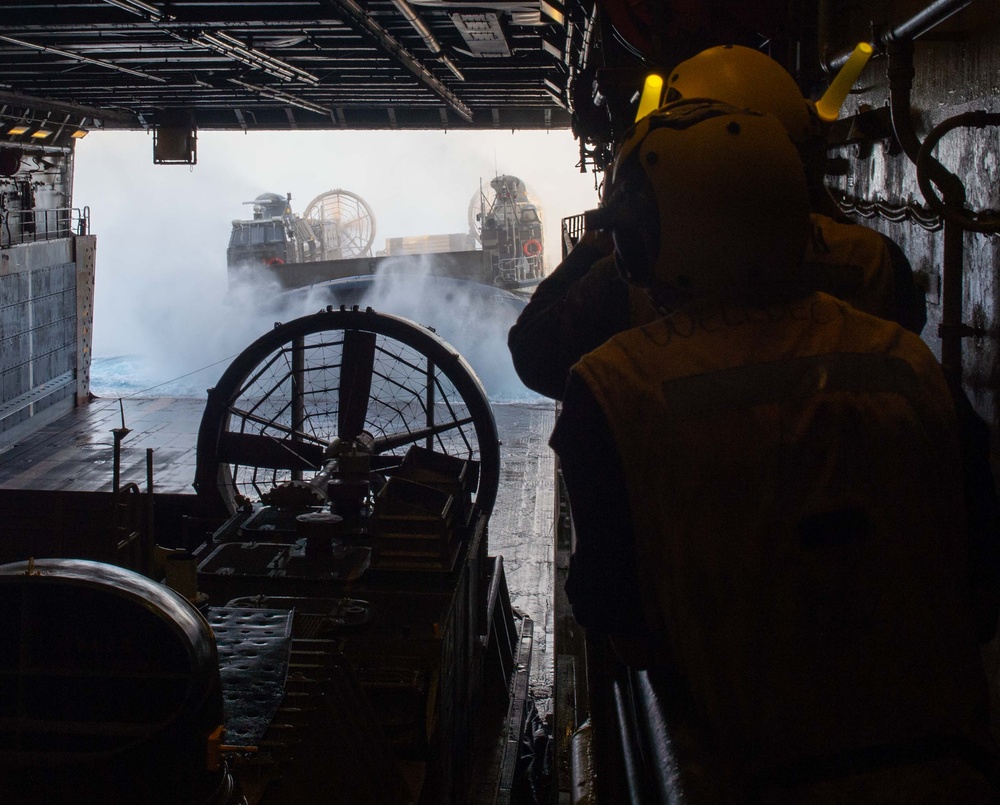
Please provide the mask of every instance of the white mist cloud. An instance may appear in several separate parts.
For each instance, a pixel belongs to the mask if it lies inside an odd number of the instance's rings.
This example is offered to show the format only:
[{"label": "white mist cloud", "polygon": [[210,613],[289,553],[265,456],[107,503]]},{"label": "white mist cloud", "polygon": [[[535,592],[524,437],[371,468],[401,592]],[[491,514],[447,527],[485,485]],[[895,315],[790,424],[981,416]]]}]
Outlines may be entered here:
[{"label": "white mist cloud", "polygon": [[[189,375],[180,385],[199,393],[215,382],[230,358],[274,323],[261,301],[274,297],[273,288],[232,294],[228,288],[225,254],[233,219],[250,217],[246,203],[263,192],[291,193],[293,209],[301,213],[318,194],[338,187],[358,194],[372,207],[377,221],[375,248],[380,249],[387,237],[466,232],[469,200],[498,172],[520,176],[544,210],[549,270],[558,262],[559,220],[595,206],[594,176],[578,171],[579,148],[569,132],[301,132],[263,133],[199,132],[197,166],[153,166],[151,137],[141,132],[95,132],[77,145],[74,206],[90,208],[92,230],[98,238],[94,353],[97,357],[132,356],[133,387],[144,388]],[[444,315],[435,296],[399,294],[381,287],[368,303],[377,310],[388,304],[410,306],[391,311],[431,326],[463,353],[490,388],[517,396],[519,383],[506,374],[506,311],[495,317],[462,313],[476,306],[454,300]]]},{"label": "white mist cloud", "polygon": [[315,312],[329,305],[352,304],[405,318],[432,329],[462,355],[475,372],[492,400],[508,402],[538,399],[537,395],[523,386],[516,374],[506,344],[507,332],[524,306],[524,300],[505,290],[468,281],[436,276],[432,272],[433,254],[415,261],[390,258],[382,262],[376,274],[358,280],[325,284],[287,294],[283,306],[284,319]]}]

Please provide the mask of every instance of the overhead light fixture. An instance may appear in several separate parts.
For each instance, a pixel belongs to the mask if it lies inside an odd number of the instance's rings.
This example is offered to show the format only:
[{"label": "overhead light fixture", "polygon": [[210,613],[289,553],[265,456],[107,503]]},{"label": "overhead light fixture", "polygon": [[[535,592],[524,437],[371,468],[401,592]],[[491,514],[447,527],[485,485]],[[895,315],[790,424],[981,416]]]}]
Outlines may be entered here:
[{"label": "overhead light fixture", "polygon": [[479,13],[458,12],[450,14],[453,23],[465,41],[468,55],[477,58],[509,57],[513,54],[497,13],[483,11]]},{"label": "overhead light fixture", "polygon": [[565,16],[562,10],[554,3],[546,2],[546,0],[539,0],[540,11],[558,25],[563,25],[565,22]]},{"label": "overhead light fixture", "polygon": [[89,131],[85,129],[77,129],[70,134],[71,138],[77,139],[81,139],[87,136]]},{"label": "overhead light fixture", "polygon": [[52,132],[48,130],[42,129],[38,129],[32,132],[30,136],[37,139],[44,139],[51,136]]},{"label": "overhead light fixture", "polygon": [[29,130],[29,126],[19,125],[15,125],[8,130],[8,135],[19,135],[27,133]]}]

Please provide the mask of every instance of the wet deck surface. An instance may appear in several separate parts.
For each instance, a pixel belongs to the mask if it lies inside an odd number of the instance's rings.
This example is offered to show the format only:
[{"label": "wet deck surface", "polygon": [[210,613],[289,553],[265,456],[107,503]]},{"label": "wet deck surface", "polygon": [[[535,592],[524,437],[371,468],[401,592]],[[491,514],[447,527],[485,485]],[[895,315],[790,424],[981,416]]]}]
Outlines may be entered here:
[{"label": "wet deck surface", "polygon": [[532,405],[495,405],[494,410],[501,441],[501,471],[497,502],[490,523],[490,553],[502,554],[513,605],[534,620],[534,645],[530,687],[538,700],[551,696],[554,675],[553,651],[554,603],[554,520],[555,498],[554,456],[547,443],[555,420],[554,403],[550,401]]},{"label": "wet deck surface", "polygon": [[124,425],[130,432],[123,438],[121,454],[121,479],[123,483],[131,481],[146,486],[146,449],[153,448],[154,487],[157,492],[176,494],[195,494],[192,485],[196,464],[195,445],[205,400],[195,399],[159,398],[147,399],[127,398],[121,401],[101,399],[80,407],[0,452],[0,489],[29,489],[51,491],[112,491],[113,430]]},{"label": "wet deck surface", "polygon": [[[124,425],[130,430],[121,443],[121,483],[134,482],[145,488],[147,448],[153,449],[154,487],[160,493],[191,494],[196,464],[195,443],[205,401],[187,398],[125,399],[121,402],[104,398],[78,408],[0,453],[0,489],[28,489],[53,491],[108,492],[112,490],[113,430]],[[547,444],[554,422],[554,404],[544,401],[534,404],[503,404],[493,406],[501,444],[501,475],[496,506],[490,524],[490,553],[502,555],[513,605],[531,617],[536,624],[531,680],[537,697],[548,697],[553,678],[551,650],[553,615],[553,511],[555,502],[553,456]]]}]

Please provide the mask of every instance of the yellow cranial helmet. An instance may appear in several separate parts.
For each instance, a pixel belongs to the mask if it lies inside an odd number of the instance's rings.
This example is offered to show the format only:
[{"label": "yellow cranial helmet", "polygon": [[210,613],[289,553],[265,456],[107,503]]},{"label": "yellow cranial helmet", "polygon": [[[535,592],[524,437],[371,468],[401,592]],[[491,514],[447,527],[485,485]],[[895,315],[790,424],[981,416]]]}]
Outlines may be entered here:
[{"label": "yellow cranial helmet", "polygon": [[795,284],[809,231],[808,195],[802,163],[782,124],[774,116],[709,101],[685,101],[667,105],[639,121],[624,138],[605,195],[606,221],[613,234],[619,270],[627,280],[638,285],[676,291],[683,295],[765,299],[787,295]]},{"label": "yellow cranial helmet", "polygon": [[666,99],[668,103],[678,100],[709,99],[774,115],[781,121],[792,141],[798,145],[817,132],[817,121],[812,103],[804,97],[792,76],[776,61],[759,51],[743,46],[719,46],[705,50],[680,64],[671,71],[666,83]]}]

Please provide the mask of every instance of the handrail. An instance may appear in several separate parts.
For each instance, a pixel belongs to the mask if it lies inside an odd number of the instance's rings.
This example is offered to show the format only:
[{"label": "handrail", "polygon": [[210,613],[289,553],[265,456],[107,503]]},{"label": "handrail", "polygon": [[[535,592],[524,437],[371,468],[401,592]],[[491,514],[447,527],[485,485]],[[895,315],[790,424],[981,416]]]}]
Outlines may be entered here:
[{"label": "handrail", "polygon": [[90,207],[74,207],[46,209],[19,209],[0,204],[0,249],[31,242],[50,240],[90,234]]},{"label": "handrail", "polygon": [[508,282],[520,282],[543,278],[541,255],[533,255],[499,259],[498,267],[499,279]]},{"label": "handrail", "polygon": [[563,218],[561,227],[562,237],[562,255],[564,259],[568,253],[579,240],[582,236],[585,230],[585,215],[581,213],[576,215]]},{"label": "handrail", "polygon": [[72,370],[50,379],[11,399],[0,404],[0,422],[41,401],[72,384],[76,381],[76,372]]}]

